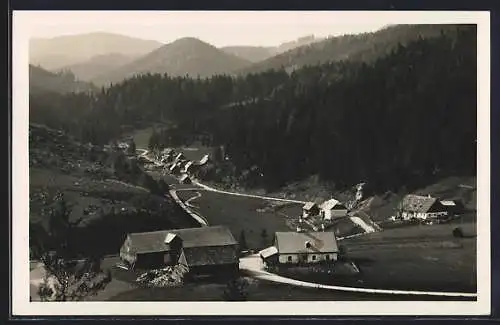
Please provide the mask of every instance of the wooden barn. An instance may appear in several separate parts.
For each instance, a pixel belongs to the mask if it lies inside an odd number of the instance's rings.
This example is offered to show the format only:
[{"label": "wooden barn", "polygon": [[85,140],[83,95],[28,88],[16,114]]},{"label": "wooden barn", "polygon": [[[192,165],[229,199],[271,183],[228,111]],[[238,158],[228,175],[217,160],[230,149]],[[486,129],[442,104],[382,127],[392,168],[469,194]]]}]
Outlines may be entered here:
[{"label": "wooden barn", "polygon": [[128,234],[120,250],[120,257],[122,261],[134,269],[158,269],[170,265],[183,264],[189,269],[188,273],[193,276],[208,275],[234,275],[239,269],[239,255],[238,244],[228,228],[221,226],[165,230],[150,232]]},{"label": "wooden barn", "polygon": [[276,232],[272,246],[260,252],[260,256],[267,265],[309,265],[319,263],[333,263],[337,260],[339,251],[335,234],[332,232]]}]

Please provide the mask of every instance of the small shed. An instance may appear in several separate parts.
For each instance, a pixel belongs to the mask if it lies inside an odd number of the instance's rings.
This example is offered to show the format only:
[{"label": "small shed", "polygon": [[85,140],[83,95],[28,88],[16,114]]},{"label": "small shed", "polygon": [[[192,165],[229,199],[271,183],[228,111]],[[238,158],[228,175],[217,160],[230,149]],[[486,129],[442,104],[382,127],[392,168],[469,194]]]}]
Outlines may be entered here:
[{"label": "small shed", "polygon": [[278,262],[278,256],[279,256],[277,247],[271,246],[259,252],[259,255],[266,265],[276,265]]},{"label": "small shed", "polygon": [[320,210],[318,205],[316,203],[312,202],[308,202],[303,206],[302,211],[303,209],[303,217],[306,218],[310,216],[314,216],[319,214]]},{"label": "small shed", "polygon": [[187,174],[183,174],[180,179],[179,182],[179,183],[184,184],[191,184],[192,182],[190,178]]}]

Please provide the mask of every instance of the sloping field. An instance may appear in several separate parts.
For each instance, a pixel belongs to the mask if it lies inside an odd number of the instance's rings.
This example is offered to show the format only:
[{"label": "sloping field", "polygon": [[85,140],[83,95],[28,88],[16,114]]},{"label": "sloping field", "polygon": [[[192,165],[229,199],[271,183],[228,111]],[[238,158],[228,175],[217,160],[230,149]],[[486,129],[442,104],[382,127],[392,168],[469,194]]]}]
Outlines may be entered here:
[{"label": "sloping field", "polygon": [[117,180],[113,173],[108,153],[100,148],[93,150],[88,146],[76,142],[61,132],[40,126],[30,125],[30,173],[30,246],[37,241],[46,239],[44,230],[47,226],[48,215],[45,210],[51,203],[52,197],[58,192],[64,194],[65,201],[71,206],[70,220],[82,219],[83,223],[72,239],[77,243],[76,247],[79,255],[94,254],[116,254],[128,232],[136,232],[197,226],[171,198],[153,195],[146,189]]},{"label": "sloping field", "polygon": [[465,238],[455,238],[452,233],[453,229],[456,225],[443,225],[415,226],[386,230],[357,237],[346,239],[342,242],[346,247],[349,258],[355,261],[362,273],[356,277],[341,279],[330,279],[326,276],[316,276],[317,281],[339,284],[374,288],[462,292],[476,292],[477,275],[476,270],[476,239],[473,235],[475,224],[462,224],[465,233],[472,236]]},{"label": "sloping field", "polygon": [[[256,249],[266,247],[272,243],[272,237],[276,231],[285,231],[290,230],[284,217],[271,210],[264,209],[267,205],[265,200],[243,197],[232,196],[206,191],[198,191],[203,195],[189,202],[194,207],[193,210],[201,214],[207,220],[210,225],[226,225],[238,240],[241,232],[244,231],[247,244],[249,248]],[[301,206],[296,204],[290,204],[280,209],[280,212],[286,214],[296,214],[297,209],[300,211]],[[195,191],[179,191],[178,194],[181,200],[185,201],[192,197],[197,196]],[[261,235],[264,228],[267,234],[266,241]]]}]

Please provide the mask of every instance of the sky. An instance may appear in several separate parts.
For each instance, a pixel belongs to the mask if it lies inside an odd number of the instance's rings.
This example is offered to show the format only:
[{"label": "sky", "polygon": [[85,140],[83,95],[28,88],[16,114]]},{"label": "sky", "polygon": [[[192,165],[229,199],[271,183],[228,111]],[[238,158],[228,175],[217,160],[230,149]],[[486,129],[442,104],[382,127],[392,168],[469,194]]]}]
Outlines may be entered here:
[{"label": "sky", "polygon": [[[110,32],[168,43],[182,37],[195,37],[217,46],[246,45],[273,46],[308,35],[323,37],[374,31],[387,25],[401,23],[434,23],[457,22],[458,12],[421,12],[375,12],[303,11],[184,11],[48,11],[26,11],[21,13],[24,21],[29,27],[31,37],[48,38],[63,35],[96,32]],[[14,13],[14,17],[20,12]]]}]

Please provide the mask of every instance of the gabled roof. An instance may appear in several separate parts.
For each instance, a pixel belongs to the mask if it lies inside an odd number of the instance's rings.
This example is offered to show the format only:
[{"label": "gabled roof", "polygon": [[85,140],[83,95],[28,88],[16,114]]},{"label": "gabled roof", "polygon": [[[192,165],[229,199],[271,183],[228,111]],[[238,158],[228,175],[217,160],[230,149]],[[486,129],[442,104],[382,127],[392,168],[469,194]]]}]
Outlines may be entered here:
[{"label": "gabled roof", "polygon": [[304,204],[303,209],[304,210],[309,210],[313,208],[315,206],[317,206],[317,204],[313,202],[308,202]]},{"label": "gabled roof", "polygon": [[278,249],[276,247],[272,246],[270,247],[269,247],[260,251],[260,256],[265,259],[278,253]]},{"label": "gabled roof", "polygon": [[185,248],[194,247],[200,247],[221,246],[236,245],[237,243],[229,229],[223,226],[214,226],[210,227],[190,228],[180,229],[164,230],[151,232],[135,233],[128,234],[128,237],[131,241],[131,251],[138,253],[156,252],[167,251],[170,249],[169,245],[164,242],[167,236],[174,234],[181,238],[183,247]]},{"label": "gabled roof", "polygon": [[346,209],[346,207],[337,200],[332,198],[332,199],[326,201],[321,204],[321,209],[325,210],[338,209]]},{"label": "gabled roof", "polygon": [[423,196],[412,194],[408,194],[403,198],[402,205],[402,210],[409,212],[415,212],[424,213],[428,212],[431,207],[437,202],[438,202],[436,198],[431,197],[427,196]]},{"label": "gabled roof", "polygon": [[[338,248],[336,238],[333,232],[276,232],[276,240],[275,245],[280,254],[305,253],[324,253],[337,252]],[[307,247],[306,243],[309,243],[311,247]]]}]

